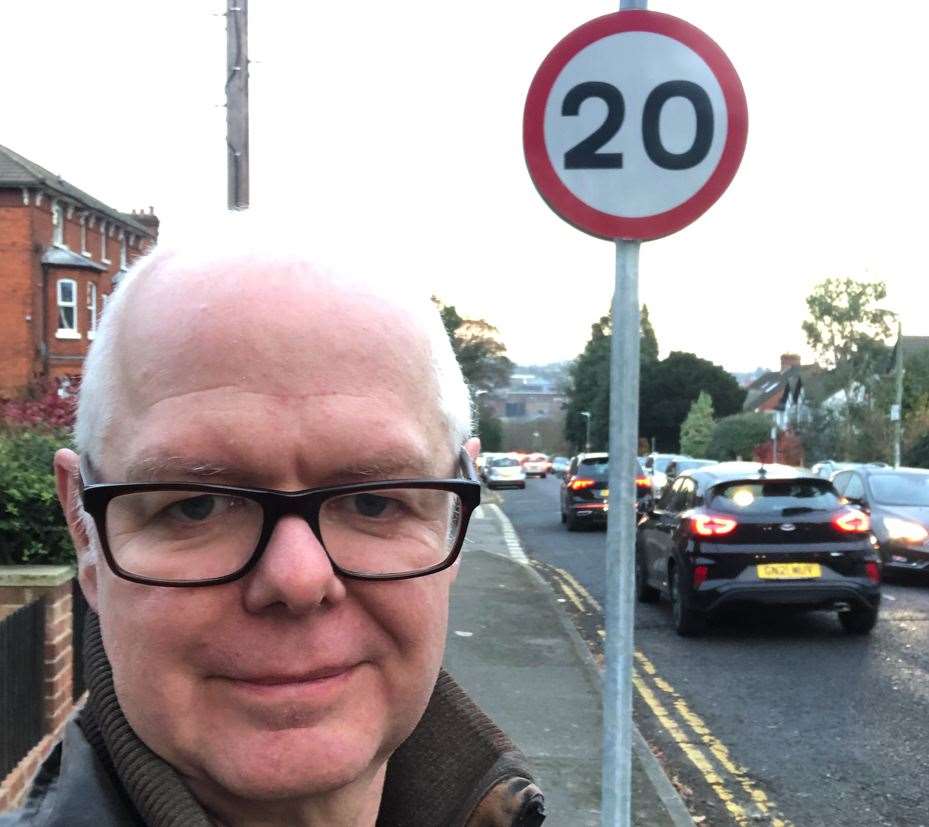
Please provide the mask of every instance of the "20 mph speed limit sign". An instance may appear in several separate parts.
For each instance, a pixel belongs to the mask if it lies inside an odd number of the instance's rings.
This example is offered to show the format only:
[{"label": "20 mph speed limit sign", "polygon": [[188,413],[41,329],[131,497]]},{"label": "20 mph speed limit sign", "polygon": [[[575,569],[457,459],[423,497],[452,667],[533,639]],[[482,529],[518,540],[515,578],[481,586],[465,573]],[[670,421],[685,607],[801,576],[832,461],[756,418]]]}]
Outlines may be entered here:
[{"label": "20 mph speed limit sign", "polygon": [[565,37],[544,60],[531,83],[524,112],[523,135],[526,160],[533,182],[553,211],[582,231],[607,239],[650,240],[674,233],[696,219],[718,199],[734,176],[743,154],[747,132],[747,108],[744,92],[734,68],[720,48],[704,33],[678,18],[650,11],[623,11],[592,20]]}]

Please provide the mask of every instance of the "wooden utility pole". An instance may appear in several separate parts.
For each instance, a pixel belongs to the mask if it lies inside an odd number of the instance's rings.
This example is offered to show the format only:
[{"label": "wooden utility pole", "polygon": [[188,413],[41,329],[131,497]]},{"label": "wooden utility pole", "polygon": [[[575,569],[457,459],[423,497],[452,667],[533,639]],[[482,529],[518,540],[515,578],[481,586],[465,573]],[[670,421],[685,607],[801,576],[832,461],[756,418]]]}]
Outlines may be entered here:
[{"label": "wooden utility pole", "polygon": [[247,17],[247,0],[226,0],[227,46],[227,80],[226,85],[228,200],[228,209],[246,209],[249,205],[249,163]]}]

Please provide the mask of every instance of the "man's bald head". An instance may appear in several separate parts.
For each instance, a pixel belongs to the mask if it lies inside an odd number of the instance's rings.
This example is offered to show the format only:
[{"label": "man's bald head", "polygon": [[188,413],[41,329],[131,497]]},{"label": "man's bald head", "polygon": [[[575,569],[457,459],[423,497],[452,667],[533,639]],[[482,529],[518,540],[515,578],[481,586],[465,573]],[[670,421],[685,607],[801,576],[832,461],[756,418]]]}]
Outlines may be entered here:
[{"label": "man's bald head", "polygon": [[397,381],[414,374],[420,377],[423,418],[436,417],[453,450],[462,445],[471,430],[471,400],[436,308],[426,295],[403,285],[386,285],[374,279],[336,275],[310,260],[304,252],[285,243],[295,235],[282,231],[269,235],[259,214],[234,213],[190,243],[162,245],[132,268],[111,298],[85,365],[76,430],[78,450],[100,464],[112,448],[111,441],[131,439],[132,421],[143,408],[178,390],[163,384],[183,382],[184,372],[207,373],[217,381],[245,388],[254,382],[262,383],[266,392],[305,396],[306,404],[315,404],[337,389],[321,386],[320,364],[336,362],[344,367],[344,388],[364,389],[366,369],[396,373]]}]

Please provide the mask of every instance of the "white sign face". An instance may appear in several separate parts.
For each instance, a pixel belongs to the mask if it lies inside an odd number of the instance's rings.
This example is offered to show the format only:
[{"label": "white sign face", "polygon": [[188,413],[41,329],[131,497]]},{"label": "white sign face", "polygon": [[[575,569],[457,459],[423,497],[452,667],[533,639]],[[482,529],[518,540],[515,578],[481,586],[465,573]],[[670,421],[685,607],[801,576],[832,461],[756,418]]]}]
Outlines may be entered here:
[{"label": "white sign face", "polygon": [[747,109],[740,81],[728,58],[708,36],[678,18],[641,9],[610,14],[584,24],[557,44],[536,73],[527,96],[523,122],[524,149],[529,172],[539,192],[554,211],[581,230],[603,238],[648,240],[675,232],[697,218],[717,200],[733,178],[741,160],[747,136]]},{"label": "white sign face", "polygon": [[559,73],[546,103],[544,121],[545,146],[557,175],[572,194],[595,209],[614,216],[640,218],[666,212],[687,201],[707,183],[722,155],[727,129],[727,111],[722,89],[706,62],[693,50],[671,37],[651,32],[629,31],[602,38],[579,52]]}]

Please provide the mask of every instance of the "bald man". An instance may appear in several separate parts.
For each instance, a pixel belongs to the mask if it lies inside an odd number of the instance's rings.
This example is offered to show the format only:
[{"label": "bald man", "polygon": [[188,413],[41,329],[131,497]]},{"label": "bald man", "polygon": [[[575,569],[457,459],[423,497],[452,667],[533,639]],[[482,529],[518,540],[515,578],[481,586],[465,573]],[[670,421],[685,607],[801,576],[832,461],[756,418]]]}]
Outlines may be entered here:
[{"label": "bald man", "polygon": [[195,244],[157,250],[137,264],[112,297],[86,363],[76,428],[77,453],[62,449],[55,460],[58,489],[78,556],[80,582],[90,607],[85,656],[90,699],[40,773],[25,809],[3,823],[57,825],[322,825],[326,827],[536,825],[543,820],[542,797],[519,753],[441,669],[450,592],[470,514],[479,501],[469,395],[437,314],[427,298],[367,280],[326,274],[251,216],[234,216]]}]

